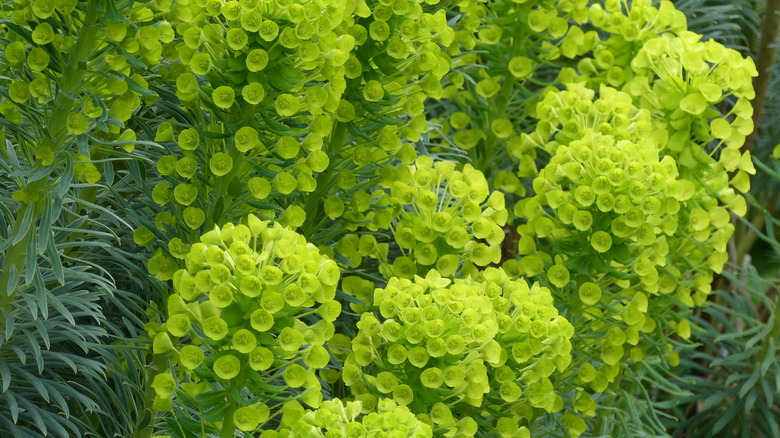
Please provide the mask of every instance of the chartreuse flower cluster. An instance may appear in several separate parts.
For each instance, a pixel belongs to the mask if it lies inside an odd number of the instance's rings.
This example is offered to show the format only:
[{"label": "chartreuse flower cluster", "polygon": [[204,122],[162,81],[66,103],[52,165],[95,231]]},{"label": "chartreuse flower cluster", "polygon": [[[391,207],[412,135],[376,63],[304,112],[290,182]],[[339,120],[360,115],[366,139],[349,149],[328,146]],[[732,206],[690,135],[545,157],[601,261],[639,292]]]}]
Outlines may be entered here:
[{"label": "chartreuse flower cluster", "polygon": [[[585,37],[591,40],[591,45],[587,50],[578,52],[576,71],[580,76],[576,81],[584,81],[590,88],[595,89],[602,83],[618,88],[634,76],[631,65],[632,59],[644,43],[663,34],[672,35],[687,31],[687,24],[685,15],[674,7],[671,1],[664,0],[656,3],[644,0],[630,2],[619,0],[610,0],[603,2],[595,2],[588,6],[587,18],[590,25],[601,31],[608,37],[603,41],[595,29],[584,33]],[[575,42],[582,40],[583,29],[580,27],[571,29],[561,46],[561,53],[568,58],[575,58],[573,47],[582,47]]]},{"label": "chartreuse flower cluster", "polygon": [[[544,219],[535,220],[542,207],[551,207],[560,221],[569,222],[569,232],[586,233],[592,252],[604,254],[604,261],[632,266],[631,271],[639,276],[643,289],[650,293],[680,292],[666,277],[676,278],[694,290],[684,289],[680,298],[684,303],[701,304],[706,297],[713,272],[719,272],[726,259],[726,244],[734,228],[729,223],[728,203],[723,207],[697,179],[684,178],[682,159],[663,154],[668,152],[668,136],[663,124],[651,122],[648,111],[634,108],[628,95],[602,85],[599,98],[593,101],[594,93],[580,86],[569,86],[570,90],[548,94],[538,108],[539,127],[527,141],[541,140],[553,157],[534,182],[537,196],[520,203],[516,209],[530,220],[524,229],[557,239],[567,237]],[[736,200],[734,190],[728,190],[727,174],[723,170],[717,180],[712,171],[710,185],[722,181],[722,195]],[[620,244],[635,245],[628,263],[615,259],[615,254],[621,253]],[[679,272],[690,271],[695,281],[689,284]],[[544,140],[551,135],[556,140],[550,143]],[[565,287],[562,274],[559,287]],[[587,108],[587,115],[578,114]],[[608,253],[616,245],[614,253]]]},{"label": "chartreuse flower cluster", "polygon": [[[98,160],[108,154],[123,154],[112,149],[119,146],[126,152],[132,152],[136,134],[124,125],[141,105],[154,103],[157,96],[149,90],[147,82],[138,74],[132,72],[124,56],[116,50],[97,50],[113,41],[110,34],[99,30],[104,25],[110,28],[119,25],[110,19],[92,2],[73,1],[21,2],[1,15],[15,28],[4,33],[2,75],[0,83],[7,91],[8,100],[0,103],[0,114],[13,125],[29,127],[32,137],[19,140],[31,143],[29,154],[43,168],[64,161],[65,154],[74,162],[73,177],[82,182],[93,184],[100,180],[102,165]],[[28,201],[40,196],[38,183],[20,188],[14,196],[16,200]],[[52,15],[80,23],[77,27]]]},{"label": "chartreuse flower cluster", "polygon": [[[406,406],[434,428],[447,430],[446,436],[475,436],[479,428],[499,431],[500,436],[528,436],[528,427],[534,408],[556,413],[561,409],[563,400],[555,391],[553,382],[556,374],[566,370],[571,360],[570,349],[574,327],[556,310],[549,290],[536,284],[531,287],[523,280],[513,280],[500,268],[489,268],[482,272],[479,280],[444,278],[432,269],[425,278],[417,276],[412,280],[392,277],[385,287],[374,290],[374,312],[363,313],[357,325],[358,333],[352,341],[352,349],[344,363],[342,379],[369,413],[381,398],[391,398],[400,405]],[[486,419],[473,414],[484,409],[493,413]]]},{"label": "chartreuse flower cluster", "polygon": [[340,398],[323,402],[319,408],[305,413],[287,429],[278,434],[274,433],[263,434],[262,438],[286,437],[293,438],[362,438],[377,437],[400,438],[431,438],[433,435],[431,426],[422,422],[405,406],[401,405],[390,399],[383,399],[378,402],[376,408],[366,415],[362,415],[361,401],[349,401],[345,403]]},{"label": "chartreuse flower cluster", "polygon": [[[659,156],[660,145],[652,129],[650,112],[632,107],[630,96],[605,86],[601,88],[599,98],[594,100],[594,92],[581,86],[571,86],[565,91],[548,93],[536,111],[540,120],[536,133],[526,137],[529,142],[535,137],[546,140],[543,147],[552,157],[534,180],[535,195],[518,202],[515,207],[516,215],[528,221],[517,229],[521,236],[519,253],[527,255],[519,261],[524,274],[532,277],[543,272],[544,259],[551,260],[556,254],[535,254],[534,239],[552,239],[563,248],[578,248],[570,254],[564,252],[562,256],[588,262],[587,266],[599,272],[613,269],[638,275],[647,294],[658,291],[658,267],[665,265],[669,250],[666,238],[677,233],[681,204],[693,197],[694,183],[679,178],[674,158]],[[567,287],[570,277],[563,266],[547,271],[548,282],[558,288]],[[545,137],[550,136],[556,140],[547,142]]]},{"label": "chartreuse flower cluster", "polygon": [[[160,182],[154,197],[159,204],[176,203],[173,213],[194,230],[213,221],[202,213],[216,204],[227,212],[243,200],[255,206],[270,196],[275,202],[262,204],[269,216],[282,209],[279,219],[285,226],[300,227],[321,200],[310,201],[304,212],[297,199],[316,190],[318,177],[336,160],[345,168],[353,161],[359,166],[385,159],[400,147],[400,141],[382,139],[398,135],[414,140],[429,129],[421,106],[424,99],[441,95],[440,78],[449,71],[449,57],[440,51],[440,44],[447,45],[454,38],[443,9],[431,14],[424,10],[422,2],[404,2],[391,7],[380,2],[350,2],[339,1],[265,3],[256,1],[192,2],[185,4],[156,4],[150,7],[161,15],[143,15],[135,35],[125,35],[136,44],[143,60],[152,66],[162,61],[161,77],[175,83],[178,97],[193,114],[193,122],[181,128],[164,123],[158,127],[155,141],[168,143],[172,151],[157,166],[166,181]],[[362,137],[357,149],[349,144],[347,126],[355,127],[370,124],[377,137]],[[321,191],[332,190],[333,171],[328,173]],[[197,174],[208,175],[208,183],[192,176]],[[202,105],[209,117],[200,114]]]},{"label": "chartreuse flower cluster", "polygon": [[[554,423],[558,435],[580,436],[586,429],[585,417],[599,417],[621,391],[631,388],[621,382],[646,357],[676,362],[667,336],[690,337],[689,310],[705,302],[712,278],[725,263],[730,211],[743,215],[752,163],[739,149],[752,129],[752,61],[686,30],[685,16],[666,0],[441,1],[437,0],[193,0],[98,4],[95,0],[19,0],[0,14],[5,20],[0,82],[9,99],[0,103],[5,141],[45,177],[20,186],[12,198],[45,209],[44,188],[54,177],[88,182],[83,205],[93,205],[103,173],[107,187],[129,174],[154,203],[133,214],[135,243],[153,248],[148,272],[174,286],[161,321],[147,325],[158,373],[150,384],[154,408],[168,417],[169,433],[274,437],[385,437],[480,436],[527,437]],[[517,227],[517,259],[512,259],[504,230]],[[343,291],[354,313],[342,312],[336,289]],[[133,157],[153,163],[147,176]]]},{"label": "chartreuse flower cluster", "polygon": [[482,173],[467,164],[459,171],[452,161],[433,161],[429,156],[420,156],[413,165],[399,167],[394,180],[385,182],[393,201],[402,209],[393,227],[394,238],[404,255],[395,259],[390,268],[393,276],[410,279],[434,269],[445,277],[452,277],[462,270],[474,270],[476,266],[483,267],[501,260],[501,244],[504,239],[504,227],[508,216],[502,192],[490,192],[489,186]]},{"label": "chartreuse flower cluster", "polygon": [[149,5],[149,14],[139,14],[138,27],[117,34],[123,44],[138,46],[138,56],[149,65],[160,64],[160,77],[173,86],[187,116],[184,124],[180,113],[172,113],[169,120],[156,126],[155,141],[164,145],[168,152],[156,166],[161,177],[152,193],[154,201],[163,208],[158,226],[164,233],[168,222],[187,224],[177,235],[186,241],[190,230],[207,229],[244,205],[257,209],[262,215],[294,228],[343,217],[354,222],[363,222],[370,197],[363,181],[375,179],[374,172],[364,170],[388,161],[401,147],[400,137],[415,141],[429,129],[422,101],[442,96],[441,77],[449,71],[450,57],[439,48],[450,44],[454,33],[447,23],[445,11],[430,5],[437,3],[412,1],[392,5],[370,1],[264,2],[252,1],[169,3]]},{"label": "chartreuse flower cluster", "polygon": [[[161,373],[155,379],[156,409],[169,409],[178,387],[190,398],[200,394],[212,394],[209,406],[198,405],[199,409],[223,412],[222,429],[234,427],[242,431],[253,431],[262,425],[277,410],[279,397],[302,402],[316,408],[322,400],[321,384],[314,371],[326,367],[331,356],[323,346],[334,334],[333,322],[340,314],[341,306],[334,298],[341,271],[334,262],[324,256],[302,236],[276,223],[270,223],[249,215],[245,224],[226,224],[203,235],[199,242],[172,252],[184,261],[186,268],[176,271],[173,277],[174,293],[168,299],[166,320],[162,325],[149,327],[154,335],[154,352],[158,355],[169,355],[175,364],[172,372]],[[226,403],[227,411],[218,410]]]},{"label": "chartreuse flower cluster", "polygon": [[[726,244],[733,230],[727,208],[719,205],[704,187],[684,177],[678,160],[664,153],[668,138],[664,125],[653,120],[650,111],[634,107],[630,95],[602,85],[597,99],[594,92],[579,84],[570,84],[567,90],[547,93],[534,112],[539,119],[536,131],[523,139],[550,153],[551,158],[533,181],[535,195],[516,203],[515,214],[528,221],[517,228],[520,236],[518,251],[523,256],[515,266],[522,275],[539,276],[558,291],[569,310],[565,314],[571,318],[589,349],[598,351],[597,369],[588,361],[581,369],[588,370],[588,375],[580,379],[595,392],[603,392],[629,359],[634,362],[642,360],[649,348],[656,348],[657,340],[642,341],[641,336],[662,328],[686,338],[690,336],[690,325],[685,315],[689,308],[702,305],[708,294],[713,272],[719,272],[725,262]],[[676,359],[669,348],[658,351],[673,364]]]},{"label": "chartreuse flower cluster", "polygon": [[[755,173],[749,153],[739,151],[746,137],[753,130],[752,107],[748,101],[754,97],[751,78],[757,75],[753,61],[713,40],[702,42],[700,35],[687,31],[685,17],[668,2],[662,2],[658,9],[646,2],[609,1],[602,7],[597,4],[590,7],[592,24],[613,35],[605,41],[598,41],[591,54],[579,62],[577,71],[591,89],[605,83],[620,88],[631,95],[636,106],[650,111],[668,134],[668,140],[663,141],[664,152],[677,160],[681,175],[705,186],[709,193],[738,214],[744,214],[745,201],[735,190],[746,192],[749,188],[748,174]],[[729,97],[724,114],[719,109]],[[726,172],[735,172],[730,181],[726,178]]]},{"label": "chartreuse flower cluster", "polygon": [[[755,95],[751,78],[758,75],[752,58],[743,58],[739,53],[711,40],[700,42],[701,36],[691,32],[683,32],[675,37],[664,35],[646,42],[631,63],[635,76],[625,87],[644,108],[663,116],[669,132],[669,140],[666,144],[667,153],[677,158],[683,174],[687,177],[697,175],[704,186],[725,205],[741,216],[746,208],[744,199],[735,193],[734,189],[747,193],[750,186],[748,174],[755,174],[749,151],[740,152],[745,139],[754,129],[752,117],[753,111],[750,101]],[[717,108],[729,96],[736,102],[729,106],[725,115]],[[728,172],[736,172],[730,181],[726,178]]]},{"label": "chartreuse flower cluster", "polygon": [[[507,0],[494,2],[466,1],[458,2],[458,9],[462,16],[455,26],[456,39],[449,49],[450,54],[467,51],[452,64],[459,70],[448,75],[444,96],[453,101],[452,110],[438,119],[442,125],[441,133],[449,140],[441,142],[443,147],[453,145],[467,152],[476,168],[484,172],[494,186],[507,194],[526,195],[526,187],[521,183],[510,164],[514,159],[520,162],[520,177],[534,176],[535,148],[524,148],[519,134],[526,128],[525,109],[528,101],[538,89],[570,81],[574,70],[569,67],[561,69],[556,63],[572,64],[571,59],[580,57],[591,51],[599,40],[597,32],[586,25],[590,12],[588,1],[520,2]],[[476,65],[488,67],[470,69],[472,80],[466,81],[462,72]],[[550,80],[550,68],[554,65],[561,75],[554,81]],[[545,68],[544,78],[539,78],[536,73],[541,66]]]}]

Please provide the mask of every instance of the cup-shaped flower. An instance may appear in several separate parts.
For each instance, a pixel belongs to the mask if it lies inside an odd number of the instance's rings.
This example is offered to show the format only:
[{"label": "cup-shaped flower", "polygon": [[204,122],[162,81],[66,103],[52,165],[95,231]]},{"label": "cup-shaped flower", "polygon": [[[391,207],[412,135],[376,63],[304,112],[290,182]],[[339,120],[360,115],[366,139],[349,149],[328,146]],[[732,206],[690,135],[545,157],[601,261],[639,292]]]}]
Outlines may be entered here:
[{"label": "cup-shaped flower", "polygon": [[235,378],[239,373],[241,369],[240,359],[231,354],[225,354],[216,360],[213,365],[213,369],[215,373],[220,379],[229,380]]}]

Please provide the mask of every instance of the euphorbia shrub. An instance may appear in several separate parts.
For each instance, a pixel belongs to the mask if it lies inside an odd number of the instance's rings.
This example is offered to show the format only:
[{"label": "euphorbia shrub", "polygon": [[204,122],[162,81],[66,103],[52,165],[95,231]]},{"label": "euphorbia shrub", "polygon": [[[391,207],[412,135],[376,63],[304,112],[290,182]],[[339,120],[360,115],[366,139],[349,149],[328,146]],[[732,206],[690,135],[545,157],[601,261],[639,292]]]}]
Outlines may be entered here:
[{"label": "euphorbia shrub", "polygon": [[[713,277],[724,266],[732,214],[742,215],[753,165],[741,146],[752,129],[753,61],[687,30],[685,18],[670,2],[624,1],[216,0],[129,2],[19,1],[4,16],[13,24],[4,35],[0,103],[10,158],[31,169],[16,184],[12,200],[23,206],[6,252],[0,286],[39,283],[35,268],[25,271],[21,261],[46,250],[58,282],[59,251],[17,232],[63,201],[55,183],[78,181],[84,205],[102,209],[95,187],[133,180],[140,208],[115,213],[133,223],[132,239],[145,254],[150,281],[166,285],[165,300],[150,304],[146,330],[151,348],[147,402],[164,422],[146,421],[156,433],[181,436],[484,436],[497,437],[619,435],[645,426],[625,423],[620,401],[629,395],[643,398],[656,370],[676,365],[675,341],[696,335],[687,315],[706,303]],[[81,23],[78,35],[67,23]]]},{"label": "euphorbia shrub", "polygon": [[[249,29],[255,6],[238,4],[248,17],[233,17],[232,2],[200,18],[184,18],[170,72],[187,111],[210,114],[205,125],[192,124],[178,132],[168,121],[157,126],[156,141],[175,141],[184,157],[162,156],[156,168],[161,176],[195,177],[198,166],[207,174],[188,183],[161,182],[152,194],[159,205],[180,204],[170,212],[196,231],[250,207],[287,228],[299,228],[345,271],[341,298],[355,313],[342,315],[343,328],[328,345],[334,367],[318,375],[337,394],[359,400],[366,415],[386,398],[407,406],[438,433],[521,435],[562,421],[568,434],[581,435],[624,386],[643,378],[643,361],[675,365],[676,357],[668,335],[691,336],[687,312],[705,302],[712,277],[724,264],[725,245],[732,232],[729,210],[742,214],[751,163],[738,147],[752,128],[748,106],[752,64],[712,41],[704,43],[685,29],[685,18],[668,2],[543,3],[506,1],[487,4],[464,2],[457,5],[462,17],[443,26],[443,9],[403,2],[321,5],[346,25],[333,23],[315,32],[296,13],[314,19],[314,6],[285,5],[262,20],[262,29]],[[474,322],[470,310],[482,296],[507,300]],[[506,291],[527,288],[526,279],[536,283],[529,291],[545,291],[544,312],[538,313],[539,302]],[[232,71],[203,49],[212,46],[239,56]],[[406,37],[423,41],[413,62],[383,63],[407,58],[401,44]],[[171,269],[152,269],[160,279],[175,278],[165,247],[155,257]],[[174,225],[169,251],[192,243]],[[441,130],[425,122],[425,103],[444,98],[440,105],[429,105]],[[191,24],[201,22],[220,36],[225,24],[227,39],[210,38]],[[463,305],[441,301],[446,290]],[[271,426],[281,432],[291,426],[284,420]],[[227,83],[217,72],[237,71]],[[388,105],[381,117],[373,110],[384,102]]]}]

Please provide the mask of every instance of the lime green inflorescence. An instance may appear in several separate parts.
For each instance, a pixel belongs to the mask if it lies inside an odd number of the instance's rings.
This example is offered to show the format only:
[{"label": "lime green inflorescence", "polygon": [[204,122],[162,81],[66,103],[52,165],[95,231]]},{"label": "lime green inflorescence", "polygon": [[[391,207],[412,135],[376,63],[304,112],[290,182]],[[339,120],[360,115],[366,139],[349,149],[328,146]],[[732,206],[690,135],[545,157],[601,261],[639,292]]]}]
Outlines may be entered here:
[{"label": "lime green inflorescence", "polygon": [[[599,416],[591,396],[637,385],[643,372],[642,361],[674,366],[679,362],[672,342],[658,339],[659,333],[672,333],[686,340],[691,336],[690,311],[706,303],[714,275],[720,273],[728,258],[726,246],[734,230],[730,214],[744,215],[747,206],[742,194],[750,189],[749,175],[756,173],[749,153],[740,148],[752,130],[752,80],[757,73],[752,60],[687,30],[686,17],[669,2],[611,0],[600,2],[462,2],[457,5],[462,16],[455,28],[459,46],[473,50],[452,64],[489,66],[474,70],[473,82],[454,76],[444,87],[444,96],[458,103],[439,119],[443,135],[434,153],[448,153],[453,144],[467,155],[475,168],[483,172],[490,185],[505,194],[508,207],[515,214],[508,221],[517,227],[516,256],[501,261],[504,271],[548,284],[559,308],[579,334],[573,342],[573,364],[585,373],[558,386],[572,388],[565,398],[562,421],[569,435],[584,434],[589,417]],[[356,281],[354,290],[365,291]]]},{"label": "lime green inflorescence", "polygon": [[352,351],[344,361],[343,381],[369,411],[379,398],[391,398],[401,405],[405,405],[438,428],[443,428],[460,436],[473,436],[478,426],[468,413],[475,409],[490,409],[496,412],[491,422],[501,419],[500,424],[514,424],[515,429],[536,407],[552,413],[560,411],[563,401],[555,391],[555,378],[567,370],[571,361],[571,342],[575,329],[555,308],[549,290],[536,284],[531,287],[523,280],[512,279],[502,269],[488,268],[476,280],[446,279],[433,270],[424,278],[417,276],[414,280],[391,278],[385,288],[375,290],[373,300],[375,312],[363,313],[357,325],[358,332],[351,342]]},{"label": "lime green inflorescence", "polygon": [[291,429],[279,434],[272,432],[263,434],[262,438],[279,438],[283,437],[296,438],[329,438],[333,437],[356,438],[383,436],[390,438],[432,438],[432,427],[422,422],[406,407],[388,399],[381,400],[373,411],[362,416],[362,406],[360,401],[344,401],[337,399],[329,401],[325,401],[317,410],[306,412],[296,421],[292,425]]},{"label": "lime green inflorescence", "polygon": [[508,218],[503,193],[495,191],[491,193],[487,182],[481,172],[468,165],[461,170],[456,169],[454,163],[447,161],[434,162],[429,157],[421,156],[413,165],[400,167],[397,172],[396,180],[388,184],[391,198],[400,209],[400,213],[393,227],[395,241],[402,250],[404,255],[395,259],[391,268],[394,276],[410,278],[418,274],[423,275],[434,266],[442,276],[454,276],[465,264],[473,270],[475,266],[483,267],[501,261],[501,246],[505,233],[503,228]]},{"label": "lime green inflorescence", "polygon": [[[154,338],[155,354],[172,356],[177,381],[168,373],[156,377],[157,405],[161,407],[175,395],[176,386],[190,396],[198,394],[220,394],[220,387],[253,393],[251,403],[227,399],[223,402],[232,405],[236,428],[246,431],[254,430],[268,419],[269,400],[284,396],[316,408],[322,400],[321,385],[314,372],[329,365],[330,355],[323,346],[334,334],[334,323],[342,308],[334,298],[340,272],[335,263],[321,254],[300,235],[279,225],[249,215],[245,223],[224,225],[204,234],[197,243],[178,249],[175,255],[183,260],[185,267],[173,273],[173,294],[168,298],[167,319],[157,329]],[[251,382],[259,378],[275,386],[268,386],[262,391]]]}]

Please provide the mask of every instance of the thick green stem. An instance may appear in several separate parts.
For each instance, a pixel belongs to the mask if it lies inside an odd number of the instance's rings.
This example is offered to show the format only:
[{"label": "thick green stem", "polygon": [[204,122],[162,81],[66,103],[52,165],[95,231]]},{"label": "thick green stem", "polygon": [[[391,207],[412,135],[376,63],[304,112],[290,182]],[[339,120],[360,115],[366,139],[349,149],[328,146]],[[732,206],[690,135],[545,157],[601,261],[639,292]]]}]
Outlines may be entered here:
[{"label": "thick green stem", "polygon": [[[742,266],[744,258],[758,238],[758,236],[752,229],[745,227],[746,231],[738,242],[736,254],[736,262],[741,266]],[[751,222],[755,228],[760,229],[764,227],[765,223],[765,215],[763,211],[759,211],[755,217]]]},{"label": "thick green stem", "polygon": [[146,376],[145,390],[142,408],[147,408],[142,411],[143,415],[136,423],[140,429],[135,431],[133,438],[151,438],[154,434],[154,422],[155,411],[149,407],[153,405],[156,393],[152,385],[155,376],[164,370],[168,368],[167,359],[165,355],[156,355],[153,360],[150,369]]},{"label": "thick green stem", "polygon": [[96,42],[98,29],[96,22],[99,11],[90,3],[84,21],[84,25],[65,65],[60,82],[60,92],[55,100],[52,112],[46,124],[48,135],[43,141],[41,147],[49,148],[55,153],[61,144],[67,123],[68,116],[74,109],[76,102],[71,96],[80,89],[86,71],[80,69],[80,63],[90,55]]},{"label": "thick green stem", "polygon": [[331,160],[330,164],[326,170],[317,177],[317,185],[315,189],[307,198],[304,206],[304,210],[306,214],[305,222],[302,228],[304,234],[308,239],[313,231],[311,228],[315,220],[325,192],[330,186],[332,181],[335,176],[335,162],[347,137],[348,132],[345,123],[338,122],[333,129],[329,140],[328,151],[328,155]]},{"label": "thick green stem", "polygon": [[225,413],[222,427],[220,431],[220,438],[233,438],[235,431],[235,425],[233,417],[236,410],[235,404],[231,404]]}]

